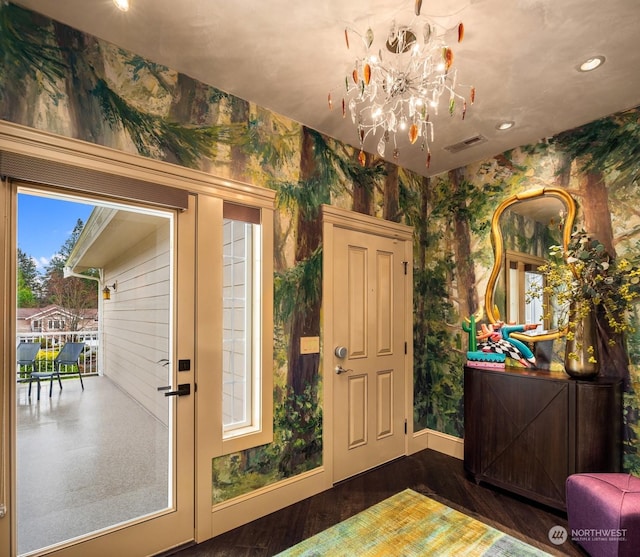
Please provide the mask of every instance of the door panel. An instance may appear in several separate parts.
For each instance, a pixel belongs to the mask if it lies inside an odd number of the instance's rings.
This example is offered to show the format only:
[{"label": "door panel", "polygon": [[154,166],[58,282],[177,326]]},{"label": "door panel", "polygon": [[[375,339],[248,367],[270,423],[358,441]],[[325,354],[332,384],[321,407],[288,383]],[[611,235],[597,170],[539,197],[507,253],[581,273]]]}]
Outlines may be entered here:
[{"label": "door panel", "polygon": [[393,396],[393,371],[382,371],[377,374],[378,385],[377,390],[378,398],[376,407],[377,415],[377,438],[380,439],[393,434],[394,401]]},{"label": "door panel", "polygon": [[359,247],[348,245],[348,283],[349,303],[347,307],[349,328],[348,333],[348,345],[350,352],[350,358],[367,357],[367,350],[368,331],[366,325],[368,320],[367,313],[367,281],[368,277],[367,272],[368,266],[367,261],[368,251]]},{"label": "door panel", "polygon": [[376,328],[377,354],[379,356],[385,355],[393,353],[393,338],[394,320],[393,311],[394,307],[393,302],[393,276],[392,272],[393,262],[393,254],[382,252],[376,252],[376,284],[377,302],[376,304],[377,316],[375,323]]},{"label": "door panel", "polygon": [[349,376],[348,381],[349,404],[348,421],[349,433],[348,448],[352,449],[366,444],[368,437],[367,427],[368,423],[367,419],[368,403],[367,399],[368,395],[368,375],[361,375],[359,376]]},{"label": "door panel", "polygon": [[[341,480],[403,455],[405,451],[405,403],[404,306],[406,285],[403,263],[404,243],[397,240],[336,227],[334,232],[333,317],[334,344],[347,346],[347,357],[343,360],[336,358],[335,364],[345,369],[334,377],[334,481]],[[347,288],[340,287],[346,280]]]}]

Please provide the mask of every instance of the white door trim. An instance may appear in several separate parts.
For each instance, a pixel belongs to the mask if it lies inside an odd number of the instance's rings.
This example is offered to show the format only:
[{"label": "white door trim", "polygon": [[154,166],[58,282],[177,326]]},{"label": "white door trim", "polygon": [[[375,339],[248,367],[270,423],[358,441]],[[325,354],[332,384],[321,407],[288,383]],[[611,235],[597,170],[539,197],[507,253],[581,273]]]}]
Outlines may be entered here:
[{"label": "white door trim", "polygon": [[404,261],[407,261],[407,282],[408,286],[405,290],[405,337],[407,341],[407,353],[405,357],[405,416],[407,416],[407,434],[405,438],[405,454],[409,453],[409,440],[413,435],[413,319],[413,279],[412,275],[413,247],[413,228],[403,224],[385,220],[328,205],[323,205],[323,315],[322,331],[323,347],[322,351],[323,371],[323,461],[330,477],[334,477],[333,462],[334,457],[333,444],[333,428],[336,419],[333,402],[334,373],[332,364],[333,360],[334,335],[332,319],[328,316],[330,309],[328,305],[333,298],[334,288],[333,282],[334,268],[334,229],[339,228],[395,239],[404,243]]},{"label": "white door trim", "polygon": [[[15,317],[15,269],[15,230],[16,212],[15,189],[11,195],[8,188],[4,188],[7,197],[3,204],[10,212],[11,218],[6,221],[2,234],[2,268],[0,284],[4,284],[2,302],[4,310],[2,343],[7,349],[3,353],[0,379],[5,387],[2,396],[2,436],[3,449],[0,453],[4,503],[8,503],[8,513],[0,522],[0,548],[14,554],[17,550],[14,535],[17,516],[15,511],[16,447],[14,402],[15,360],[15,344],[16,332]],[[70,542],[57,548],[54,552],[67,555],[86,555],[88,551],[96,556],[131,551],[143,546],[145,551],[158,552],[193,539],[194,507],[193,473],[177,473],[172,489],[176,496],[176,510],[158,513],[153,519],[142,518],[133,521],[123,528],[116,526],[104,534],[90,535],[80,543]],[[133,156],[0,121],[0,152],[21,153],[43,161],[57,161],[81,168],[97,169],[112,175],[127,176],[127,163],[133,162]],[[174,267],[174,279],[183,281],[181,293],[185,296],[173,317],[178,320],[172,330],[175,359],[188,357],[192,359],[193,323],[184,312],[187,306],[193,306],[193,293],[189,286],[191,272],[176,275],[181,259],[180,253],[176,253],[178,260]],[[175,439],[177,455],[173,465],[192,471],[194,454],[193,394],[190,399],[177,404],[178,421]],[[135,176],[152,183],[172,184],[162,171],[171,165],[139,159]],[[176,234],[180,232],[182,245],[186,241],[194,244],[194,210],[191,204],[188,211],[176,216]],[[107,550],[101,540],[112,533]],[[180,376],[181,380],[193,383],[191,372],[189,378]]]},{"label": "white door trim", "polygon": [[[271,190],[220,178],[206,173],[155,160],[94,144],[7,122],[0,121],[0,152],[14,153],[39,159],[130,178],[181,189],[193,194],[204,193],[226,200],[235,200],[250,194],[257,206],[272,207],[275,193]],[[11,487],[15,472],[15,450],[12,430],[12,418],[8,412],[11,407],[10,388],[2,389],[0,411],[3,416],[0,440],[2,444],[0,474],[6,503],[10,503],[7,515],[0,520],[0,548],[9,548],[14,519]],[[10,347],[15,347],[15,303],[7,293],[15,292],[15,256],[8,248],[12,243],[10,229],[3,229],[0,237],[4,240],[0,246],[3,267],[0,276],[0,285],[4,285],[1,305],[4,309],[2,345],[12,349],[3,351],[2,361],[4,370],[15,370],[15,351]],[[186,443],[181,435],[183,445],[191,454],[187,468],[192,472],[179,475],[178,480],[183,487],[189,481],[188,496],[192,498],[197,496],[193,489],[194,429],[194,416],[191,411],[189,439]],[[189,520],[190,539],[198,536],[199,529],[209,533],[212,513],[210,504],[196,516],[195,531],[192,516]],[[193,309],[181,307],[177,316],[181,323],[193,327]],[[194,253],[181,252],[177,254],[179,265],[193,265]],[[8,387],[13,374],[0,372],[0,382]],[[157,538],[157,551],[169,549],[168,544]],[[181,352],[179,358],[190,357],[194,365],[192,354],[186,356]],[[127,541],[129,549],[135,543],[134,539]],[[191,288],[184,283],[181,288]],[[191,195],[189,200],[194,201],[195,196]],[[10,198],[3,205],[8,206]],[[194,375],[195,367],[189,374]],[[191,218],[192,214],[182,215]],[[207,467],[210,474],[210,461]]]}]

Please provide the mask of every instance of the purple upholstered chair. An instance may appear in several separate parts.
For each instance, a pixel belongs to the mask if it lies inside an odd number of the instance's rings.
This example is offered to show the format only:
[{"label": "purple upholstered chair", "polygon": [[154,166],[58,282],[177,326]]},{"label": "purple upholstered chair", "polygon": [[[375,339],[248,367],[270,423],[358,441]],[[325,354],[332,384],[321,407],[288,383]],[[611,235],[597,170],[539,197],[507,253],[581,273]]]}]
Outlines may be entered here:
[{"label": "purple upholstered chair", "polygon": [[640,553],[640,478],[625,473],[582,473],[569,476],[566,482],[567,509],[570,539],[582,546],[593,557],[609,557],[620,556],[637,557]]}]

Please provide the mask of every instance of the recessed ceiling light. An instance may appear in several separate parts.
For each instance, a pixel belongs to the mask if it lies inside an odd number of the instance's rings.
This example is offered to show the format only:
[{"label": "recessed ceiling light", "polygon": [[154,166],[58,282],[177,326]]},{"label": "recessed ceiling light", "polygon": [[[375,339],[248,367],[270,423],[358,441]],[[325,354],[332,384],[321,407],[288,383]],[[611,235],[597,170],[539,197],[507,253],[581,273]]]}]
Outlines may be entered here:
[{"label": "recessed ceiling light", "polygon": [[578,66],[578,71],[583,72],[588,72],[594,70],[599,67],[603,64],[605,60],[604,56],[598,55],[600,56],[595,56],[588,59]]},{"label": "recessed ceiling light", "polygon": [[129,10],[129,0],[113,0],[114,3],[116,7],[120,10],[125,12]]},{"label": "recessed ceiling light", "polygon": [[515,121],[505,121],[501,122],[496,125],[496,129],[503,131],[511,128],[515,125]]}]

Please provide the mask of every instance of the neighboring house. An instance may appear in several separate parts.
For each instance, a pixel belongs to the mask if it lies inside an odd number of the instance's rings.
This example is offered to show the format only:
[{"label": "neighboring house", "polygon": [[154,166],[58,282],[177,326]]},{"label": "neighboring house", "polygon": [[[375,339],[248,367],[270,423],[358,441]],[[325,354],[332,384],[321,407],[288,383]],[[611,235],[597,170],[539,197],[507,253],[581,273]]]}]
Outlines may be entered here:
[{"label": "neighboring house", "polygon": [[17,333],[43,333],[62,332],[69,331],[70,324],[74,321],[78,321],[77,331],[93,331],[98,329],[98,309],[69,310],[54,304],[41,308],[17,308]]}]

